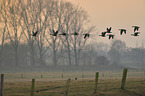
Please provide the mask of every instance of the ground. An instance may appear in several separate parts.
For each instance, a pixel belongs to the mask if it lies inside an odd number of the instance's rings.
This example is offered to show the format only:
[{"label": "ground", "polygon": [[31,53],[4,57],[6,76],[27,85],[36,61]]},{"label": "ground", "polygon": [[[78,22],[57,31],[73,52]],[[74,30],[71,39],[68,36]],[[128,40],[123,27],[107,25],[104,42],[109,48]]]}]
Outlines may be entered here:
[{"label": "ground", "polygon": [[[94,83],[95,77],[95,72],[93,71],[78,72],[80,71],[76,72],[44,72],[38,73],[40,72],[28,73],[5,73],[4,93],[4,96],[30,96],[31,84],[32,77],[33,78],[35,78],[35,83],[34,96],[66,96],[66,87],[67,79],[70,78],[71,78],[71,82],[70,83],[68,92],[68,96],[145,96],[145,78],[144,72],[140,71],[129,71],[127,77],[125,88],[125,90],[122,90],[120,89],[121,83],[122,72],[109,72],[111,71],[101,72],[99,74],[99,82],[98,86],[97,91],[94,95],[93,93],[94,91],[94,87],[95,81]],[[77,77],[77,80],[74,79]]]}]

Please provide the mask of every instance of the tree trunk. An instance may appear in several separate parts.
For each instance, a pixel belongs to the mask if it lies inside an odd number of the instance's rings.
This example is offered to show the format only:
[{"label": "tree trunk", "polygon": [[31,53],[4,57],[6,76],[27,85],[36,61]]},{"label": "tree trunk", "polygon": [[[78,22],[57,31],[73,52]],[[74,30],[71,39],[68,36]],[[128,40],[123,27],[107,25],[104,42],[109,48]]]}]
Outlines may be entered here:
[{"label": "tree trunk", "polygon": [[56,45],[55,47],[56,42],[57,41],[53,40],[53,65],[56,66],[57,66],[57,62],[56,49]]},{"label": "tree trunk", "polygon": [[18,65],[18,47],[16,47],[15,50],[15,61],[17,67]]},{"label": "tree trunk", "polygon": [[75,54],[75,65],[78,66],[78,58],[77,57],[76,46],[74,50]]},{"label": "tree trunk", "polygon": [[1,46],[0,53],[0,66],[2,61],[1,59],[3,50],[4,43],[5,37],[4,39],[5,35],[5,28],[7,27],[4,27],[4,29],[3,33]]},{"label": "tree trunk", "polygon": [[67,38],[67,44],[68,54],[69,62],[69,66],[71,66],[71,55],[70,46]]},{"label": "tree trunk", "polygon": [[40,52],[40,65],[45,66],[46,65],[45,62],[43,58],[43,54],[44,53]]},{"label": "tree trunk", "polygon": [[69,62],[69,66],[73,65],[71,63],[71,57],[70,48],[68,46],[68,54]]},{"label": "tree trunk", "polygon": [[30,59],[31,65],[32,66],[36,65],[35,64],[35,59],[34,54],[35,56],[34,51],[34,46],[32,44],[30,48],[31,52],[30,50],[30,55],[31,61]]},{"label": "tree trunk", "polygon": [[54,66],[57,66],[57,62],[55,49],[53,51],[53,62]]}]

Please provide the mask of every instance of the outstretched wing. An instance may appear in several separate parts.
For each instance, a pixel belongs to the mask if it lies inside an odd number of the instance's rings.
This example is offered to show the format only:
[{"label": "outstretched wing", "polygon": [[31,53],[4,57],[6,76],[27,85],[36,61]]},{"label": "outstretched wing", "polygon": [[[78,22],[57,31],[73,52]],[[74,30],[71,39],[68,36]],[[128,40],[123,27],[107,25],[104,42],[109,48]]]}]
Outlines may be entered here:
[{"label": "outstretched wing", "polygon": [[124,30],[125,35],[126,34],[126,30]]},{"label": "outstretched wing", "polygon": [[111,37],[111,35],[109,35],[109,40]]},{"label": "outstretched wing", "polygon": [[35,36],[38,32],[37,30],[35,33]]},{"label": "outstretched wing", "polygon": [[102,36],[105,36],[106,32],[102,32],[102,34],[101,32]]},{"label": "outstretched wing", "polygon": [[123,34],[123,30],[121,30],[120,34],[122,35]]},{"label": "outstretched wing", "polygon": [[91,34],[87,34],[89,38],[90,35]]},{"label": "outstretched wing", "polygon": [[137,29],[137,27],[134,27],[134,33]]},{"label": "outstretched wing", "polygon": [[136,26],[131,26],[134,27],[134,32],[139,30],[140,27]]},{"label": "outstretched wing", "polygon": [[57,34],[58,34],[58,30],[54,33]]},{"label": "outstretched wing", "polygon": [[52,29],[53,33],[54,35],[55,33],[54,29],[53,31]]},{"label": "outstretched wing", "polygon": [[108,28],[110,29],[107,28],[107,32],[111,32],[112,27]]},{"label": "outstretched wing", "polygon": [[114,35],[112,35],[112,39],[114,39]]},{"label": "outstretched wing", "polygon": [[84,40],[87,36],[87,34],[83,34],[85,35],[84,38]]},{"label": "outstretched wing", "polygon": [[140,27],[137,27],[136,30],[138,31]]},{"label": "outstretched wing", "polygon": [[138,36],[139,32],[137,32],[133,34],[136,36]]}]

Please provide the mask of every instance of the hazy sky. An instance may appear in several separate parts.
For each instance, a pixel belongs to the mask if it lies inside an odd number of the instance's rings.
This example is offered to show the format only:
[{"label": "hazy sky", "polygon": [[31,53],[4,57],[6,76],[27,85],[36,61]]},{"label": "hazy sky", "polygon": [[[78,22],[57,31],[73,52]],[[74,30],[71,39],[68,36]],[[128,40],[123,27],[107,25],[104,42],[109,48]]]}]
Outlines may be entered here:
[{"label": "hazy sky", "polygon": [[[95,25],[97,29],[98,32],[100,33],[106,30],[106,28],[111,26],[113,34],[116,34],[115,39],[119,39],[126,42],[127,46],[131,46],[136,47],[137,45],[140,46],[143,41],[145,46],[145,0],[66,0],[78,5],[78,4],[87,11],[90,17],[91,21],[91,23]],[[139,31],[141,32],[139,37],[134,37],[130,35],[133,31],[132,25],[137,25],[141,27]],[[109,43],[113,41],[108,39],[109,38],[105,38],[99,37],[97,34],[96,39],[96,41],[101,41]],[[121,36],[118,29],[120,28],[124,28],[127,30],[127,34]]]}]

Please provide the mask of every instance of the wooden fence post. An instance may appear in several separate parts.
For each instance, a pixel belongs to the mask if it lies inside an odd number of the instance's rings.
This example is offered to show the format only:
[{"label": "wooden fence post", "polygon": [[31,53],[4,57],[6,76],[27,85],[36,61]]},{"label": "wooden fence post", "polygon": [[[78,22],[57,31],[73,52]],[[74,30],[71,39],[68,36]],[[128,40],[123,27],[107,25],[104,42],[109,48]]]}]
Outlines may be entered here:
[{"label": "wooden fence post", "polygon": [[84,74],[82,74],[82,78],[84,78]]},{"label": "wooden fence post", "polygon": [[32,79],[31,91],[30,96],[34,96],[34,91],[35,83],[35,79]]},{"label": "wooden fence post", "polygon": [[62,79],[64,77],[62,73]]},{"label": "wooden fence post", "polygon": [[70,83],[70,79],[71,81],[70,77],[67,81],[66,85],[66,89],[65,96],[68,96],[69,89]]},{"label": "wooden fence post", "polygon": [[1,85],[0,96],[3,96],[3,92],[4,80],[4,74],[1,74]]},{"label": "wooden fence post", "polygon": [[96,72],[95,79],[95,85],[94,94],[95,94],[97,90],[98,80],[99,76],[99,72]]},{"label": "wooden fence post", "polygon": [[127,74],[127,70],[129,69],[124,68],[122,79],[121,89],[124,89],[126,80]]},{"label": "wooden fence post", "polygon": [[41,78],[42,80],[43,76],[41,73]]},{"label": "wooden fence post", "polygon": [[21,74],[21,78],[23,78],[23,74]]}]

